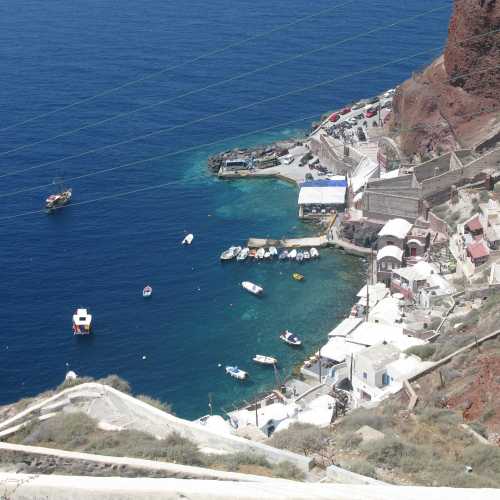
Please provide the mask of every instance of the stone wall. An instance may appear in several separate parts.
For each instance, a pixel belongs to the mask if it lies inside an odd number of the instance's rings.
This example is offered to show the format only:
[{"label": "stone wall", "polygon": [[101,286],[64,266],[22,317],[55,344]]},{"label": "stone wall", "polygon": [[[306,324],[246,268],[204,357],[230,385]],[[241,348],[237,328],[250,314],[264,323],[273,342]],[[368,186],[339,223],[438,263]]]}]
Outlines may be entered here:
[{"label": "stone wall", "polygon": [[363,216],[372,219],[384,221],[398,217],[403,218],[413,223],[420,214],[421,210],[421,204],[419,199],[413,197],[389,194],[386,192],[366,191],[363,200]]},{"label": "stone wall", "polygon": [[448,224],[442,219],[437,216],[431,211],[429,211],[428,216],[428,221],[430,224],[430,229],[437,232],[447,235],[451,234],[450,233],[450,228]]},{"label": "stone wall", "polygon": [[452,153],[448,153],[444,155],[433,159],[414,167],[414,173],[418,181],[421,182],[432,177],[442,174],[449,171],[451,162]]},{"label": "stone wall", "polygon": [[408,174],[392,178],[384,179],[380,179],[372,180],[368,181],[367,188],[370,190],[382,190],[386,191],[395,190],[416,188],[416,184],[414,182],[412,174]]}]

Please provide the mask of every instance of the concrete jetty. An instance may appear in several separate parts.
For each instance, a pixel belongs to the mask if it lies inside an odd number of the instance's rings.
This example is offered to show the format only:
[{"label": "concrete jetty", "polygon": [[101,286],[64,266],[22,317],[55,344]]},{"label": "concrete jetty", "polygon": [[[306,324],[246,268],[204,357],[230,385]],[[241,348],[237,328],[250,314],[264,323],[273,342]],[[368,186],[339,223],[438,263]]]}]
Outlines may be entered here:
[{"label": "concrete jetty", "polygon": [[284,248],[301,248],[320,247],[324,247],[328,245],[328,240],[325,234],[317,237],[311,237],[292,239],[281,239],[251,238],[248,240],[247,245],[250,248],[257,248],[273,246]]}]

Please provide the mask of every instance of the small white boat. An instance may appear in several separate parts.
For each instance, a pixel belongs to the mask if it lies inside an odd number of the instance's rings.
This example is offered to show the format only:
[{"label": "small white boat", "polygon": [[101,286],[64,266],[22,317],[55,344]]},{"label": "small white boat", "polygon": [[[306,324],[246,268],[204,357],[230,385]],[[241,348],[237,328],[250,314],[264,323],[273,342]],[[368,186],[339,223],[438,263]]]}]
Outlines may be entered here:
[{"label": "small white boat", "polygon": [[313,248],[310,249],[310,255],[312,259],[317,258],[319,257],[319,253],[317,249],[313,247]]},{"label": "small white boat", "polygon": [[231,247],[233,248],[234,256],[237,257],[242,250],[242,247],[240,246],[233,246],[235,247]]},{"label": "small white boat", "polygon": [[286,343],[293,346],[300,346],[302,342],[301,341],[297,336],[287,330],[280,335],[280,339],[284,341]]},{"label": "small white boat", "polygon": [[296,259],[298,262],[302,262],[304,259],[304,254],[301,252],[297,252]]},{"label": "small white boat", "polygon": [[265,255],[265,249],[263,248],[259,248],[256,253],[256,256],[254,256],[258,259],[263,259]]},{"label": "small white boat", "polygon": [[143,288],[142,294],[144,298],[150,297],[152,294],[153,289],[152,288],[152,287],[148,285]]},{"label": "small white boat", "polygon": [[277,251],[276,247],[272,246],[270,247],[269,248],[269,252],[272,257],[273,255],[273,257],[278,255],[278,251]]},{"label": "small white boat", "polygon": [[255,284],[248,281],[243,281],[241,284],[244,289],[251,293],[255,295],[261,295],[263,292],[265,290],[261,287]]},{"label": "small white boat", "polygon": [[289,255],[288,256],[288,252],[289,251],[285,250],[281,252],[279,256],[279,260],[285,260],[287,259]]},{"label": "small white boat", "polygon": [[186,235],[184,239],[182,241],[182,245],[191,245],[192,242],[194,238],[193,234],[189,233],[191,234]]},{"label": "small white boat", "polygon": [[236,251],[237,247],[231,246],[230,248],[226,250],[220,255],[220,259],[224,261],[233,259],[237,254]]},{"label": "small white boat", "polygon": [[297,251],[298,250],[295,249],[291,250],[288,254],[288,258],[292,260],[295,260],[297,256]]},{"label": "small white boat", "polygon": [[309,252],[307,251],[306,250],[303,254],[304,261],[305,260],[309,260],[311,257]]},{"label": "small white boat", "polygon": [[248,256],[250,251],[249,248],[246,247],[242,249],[237,256],[237,261],[244,261]]},{"label": "small white boat", "polygon": [[271,258],[271,253],[268,251],[267,250],[264,254],[264,258],[267,259]]},{"label": "small white boat", "polygon": [[248,373],[240,369],[236,366],[226,366],[225,369],[226,373],[230,375],[230,376],[239,380],[243,380],[247,378],[248,377]]},{"label": "small white boat", "polygon": [[88,313],[88,310],[84,308],[80,308],[76,310],[72,320],[73,326],[73,331],[74,335],[86,335],[90,334],[92,326],[92,315]]},{"label": "small white boat", "polygon": [[273,357],[269,356],[261,355],[258,354],[254,356],[253,361],[260,364],[267,365],[276,365],[277,363],[277,359]]}]

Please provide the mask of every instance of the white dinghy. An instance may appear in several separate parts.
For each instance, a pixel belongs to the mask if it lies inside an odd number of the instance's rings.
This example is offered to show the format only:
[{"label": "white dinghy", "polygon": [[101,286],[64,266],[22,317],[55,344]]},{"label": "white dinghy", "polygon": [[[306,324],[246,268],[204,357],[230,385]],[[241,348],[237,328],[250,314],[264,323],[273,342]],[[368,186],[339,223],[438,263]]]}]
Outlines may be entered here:
[{"label": "white dinghy", "polygon": [[242,287],[249,292],[255,295],[260,295],[263,293],[264,289],[261,287],[251,282],[247,281],[243,281],[241,284]]},{"label": "white dinghy", "polygon": [[267,365],[276,365],[277,363],[277,359],[273,357],[269,356],[261,355],[258,354],[254,356],[253,361],[260,364]]},{"label": "white dinghy", "polygon": [[236,366],[226,366],[225,369],[226,373],[230,375],[230,376],[239,380],[243,380],[247,378],[248,377],[248,373],[240,369]]},{"label": "white dinghy", "polygon": [[194,238],[194,235],[190,233],[191,234],[186,235],[184,239],[182,241],[182,245],[191,245],[192,242]]}]

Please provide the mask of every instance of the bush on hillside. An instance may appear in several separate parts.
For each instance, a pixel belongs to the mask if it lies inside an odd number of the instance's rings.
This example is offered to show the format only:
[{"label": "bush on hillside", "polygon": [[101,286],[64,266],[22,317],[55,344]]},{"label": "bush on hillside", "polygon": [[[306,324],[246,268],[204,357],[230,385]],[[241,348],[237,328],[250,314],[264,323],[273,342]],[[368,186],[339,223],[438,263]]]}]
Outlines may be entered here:
[{"label": "bush on hillside", "polygon": [[474,445],[467,447],[464,451],[463,459],[465,464],[471,466],[474,472],[489,477],[496,479],[498,482],[498,476],[500,469],[500,448],[489,445],[475,444]]},{"label": "bush on hillside", "polygon": [[347,469],[354,473],[373,478],[377,478],[375,467],[370,463],[368,461],[359,459],[360,460],[355,460],[347,464],[343,464]]},{"label": "bush on hillside", "polygon": [[410,460],[411,458],[416,456],[416,446],[406,443],[395,437],[386,437],[377,441],[372,441],[363,446],[364,451],[367,453],[367,457],[370,462],[376,465],[380,465],[392,467],[399,467],[403,460]]},{"label": "bush on hillside", "polygon": [[307,455],[317,452],[324,448],[328,445],[330,434],[326,429],[322,429],[311,424],[299,423],[294,423],[287,429],[274,433],[268,443],[271,446],[282,449],[286,449],[290,451],[302,454]]},{"label": "bush on hillside", "polygon": [[170,414],[174,415],[174,413],[170,404],[151,397],[146,395],[141,394],[136,396],[135,397],[143,402],[163,411]]},{"label": "bush on hillside", "polygon": [[305,478],[305,473],[292,463],[287,461],[282,461],[272,467],[272,471],[273,475],[277,477],[299,481],[303,481]]},{"label": "bush on hillside", "polygon": [[379,415],[373,410],[359,408],[346,415],[340,425],[341,429],[347,431],[356,431],[360,428],[365,425],[381,431],[385,428],[391,427],[391,420],[390,416]]},{"label": "bush on hillside", "polygon": [[107,385],[127,394],[131,394],[131,388],[128,382],[121,378],[116,374],[112,374],[96,381],[102,384]]},{"label": "bush on hillside", "polygon": [[436,349],[435,345],[429,344],[419,345],[411,347],[406,350],[406,354],[418,356],[420,359],[425,360],[429,359],[435,353]]}]

